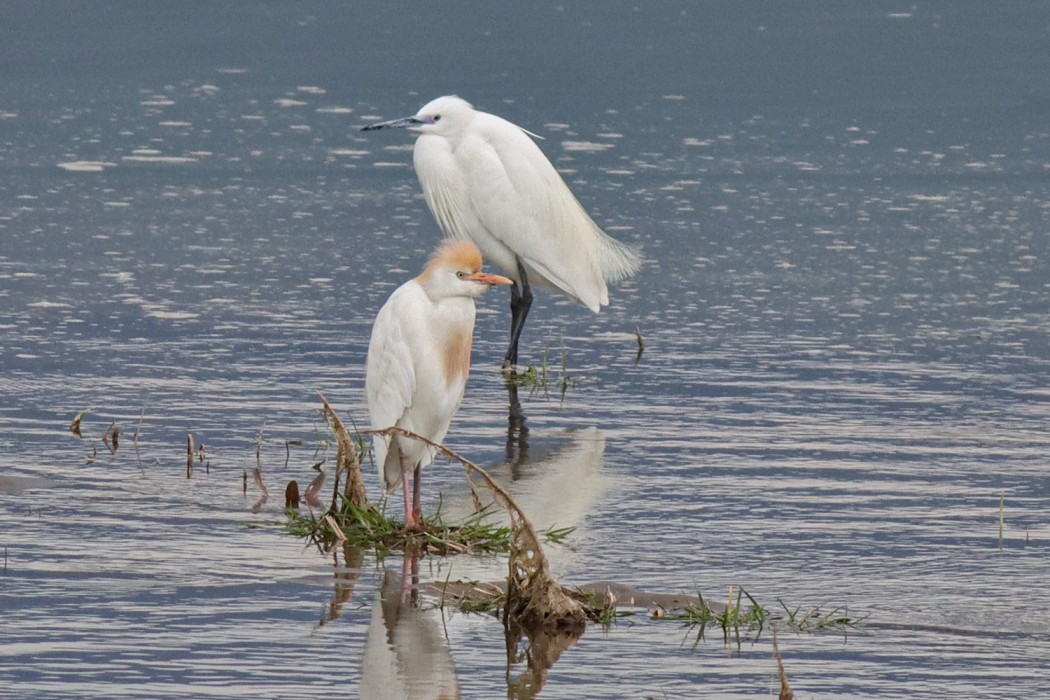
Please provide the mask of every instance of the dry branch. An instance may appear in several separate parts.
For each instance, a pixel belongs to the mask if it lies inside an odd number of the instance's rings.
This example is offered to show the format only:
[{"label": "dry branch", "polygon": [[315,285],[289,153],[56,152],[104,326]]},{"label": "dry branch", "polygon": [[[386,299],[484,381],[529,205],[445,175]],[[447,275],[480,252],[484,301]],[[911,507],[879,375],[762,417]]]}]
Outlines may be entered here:
[{"label": "dry branch", "polygon": [[259,499],[252,505],[251,512],[254,514],[259,513],[268,500],[268,491],[263,482],[262,478],[261,467],[259,465],[254,469],[253,474],[254,482],[261,494]]},{"label": "dry branch", "polygon": [[320,507],[319,493],[325,482],[326,474],[323,467],[318,467],[318,473],[307,487],[303,495],[303,500],[310,506],[315,508]]}]

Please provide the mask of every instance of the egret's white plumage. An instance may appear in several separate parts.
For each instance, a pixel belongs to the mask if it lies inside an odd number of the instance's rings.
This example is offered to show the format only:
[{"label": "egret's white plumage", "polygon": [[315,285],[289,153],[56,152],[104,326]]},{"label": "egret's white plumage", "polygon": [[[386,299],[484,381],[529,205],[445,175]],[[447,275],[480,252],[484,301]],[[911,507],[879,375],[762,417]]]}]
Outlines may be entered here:
[{"label": "egret's white plumage", "polygon": [[517,341],[531,302],[529,280],[553,286],[596,312],[609,303],[608,284],[631,275],[641,266],[639,252],[605,234],[588,215],[552,165],[525,130],[497,116],[476,110],[466,101],[456,96],[444,96],[427,103],[412,117],[367,126],[363,128],[407,127],[419,134],[414,149],[414,166],[429,207],[448,238],[474,240],[485,257],[517,283],[512,289],[512,337],[506,360],[516,363]]},{"label": "egret's white plumage", "polygon": [[[366,395],[372,427],[378,429],[396,426],[440,443],[445,437],[454,414],[462,400],[468,373],[475,316],[474,298],[494,284],[513,284],[509,278],[480,272],[482,260],[478,247],[467,241],[445,242],[433,255],[420,275],[397,288],[379,312],[374,323],[366,363]],[[432,462],[434,450],[420,441],[396,436],[377,436],[373,442],[376,464],[389,493],[401,483],[405,487],[406,525],[412,525],[418,515],[418,469]],[[408,503],[407,474],[416,473],[416,485],[411,510]]]}]

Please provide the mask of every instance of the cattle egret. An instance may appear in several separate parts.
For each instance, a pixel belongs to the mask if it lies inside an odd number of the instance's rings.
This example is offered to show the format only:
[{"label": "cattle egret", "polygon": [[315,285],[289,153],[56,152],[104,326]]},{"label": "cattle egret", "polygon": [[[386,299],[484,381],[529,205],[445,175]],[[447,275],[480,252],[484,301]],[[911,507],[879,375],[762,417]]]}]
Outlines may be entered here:
[{"label": "cattle egret", "polygon": [[511,291],[511,337],[503,366],[508,369],[517,363],[518,341],[533,299],[529,280],[555,287],[595,312],[609,303],[607,284],[635,274],[642,260],[637,250],[608,236],[593,222],[552,165],[525,130],[497,116],[476,110],[467,101],[455,96],[443,96],[425,104],[415,116],[364,126],[362,130],[404,127],[419,134],[414,147],[414,166],[429,208],[447,237],[474,241],[485,257],[514,281]]},{"label": "cattle egret", "polygon": [[[379,429],[396,426],[439,443],[444,439],[452,418],[462,399],[468,374],[475,317],[475,298],[491,286],[513,284],[509,278],[481,272],[482,258],[478,248],[470,241],[448,241],[438,248],[420,275],[397,288],[380,310],[373,325],[366,363],[366,395],[372,428]],[[381,435],[373,440],[376,464],[389,494],[401,485],[404,492],[406,529],[421,528],[420,492],[420,469],[433,460],[436,450],[422,442],[404,437]],[[409,502],[408,475],[414,473],[413,496]]]}]

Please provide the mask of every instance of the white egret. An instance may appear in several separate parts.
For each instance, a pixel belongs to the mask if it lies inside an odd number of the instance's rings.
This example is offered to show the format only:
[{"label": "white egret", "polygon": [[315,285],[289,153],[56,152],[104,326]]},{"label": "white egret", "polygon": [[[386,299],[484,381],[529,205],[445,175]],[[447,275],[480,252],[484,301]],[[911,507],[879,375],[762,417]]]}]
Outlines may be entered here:
[{"label": "white egret", "polygon": [[[366,363],[366,395],[372,428],[379,429],[397,426],[439,443],[444,439],[452,419],[462,400],[470,365],[470,356],[475,317],[475,298],[491,286],[513,284],[509,278],[481,272],[482,258],[478,248],[470,241],[447,241],[437,249],[420,275],[397,288],[380,310],[373,325]],[[400,483],[404,491],[406,528],[421,527],[420,492],[420,469],[434,459],[434,449],[418,440],[384,435],[373,439],[375,459],[388,493],[393,492]],[[414,473],[413,496],[410,504],[408,489],[408,475]]]},{"label": "white egret", "polygon": [[517,364],[518,341],[533,299],[530,280],[554,287],[596,312],[609,303],[607,284],[636,273],[642,260],[637,250],[608,236],[594,223],[552,165],[525,130],[497,116],[476,110],[466,101],[456,96],[443,96],[424,105],[415,116],[364,126],[362,130],[405,127],[419,134],[414,147],[414,166],[429,208],[447,237],[474,241],[485,257],[514,281],[511,291],[511,339],[504,361],[504,368]]}]

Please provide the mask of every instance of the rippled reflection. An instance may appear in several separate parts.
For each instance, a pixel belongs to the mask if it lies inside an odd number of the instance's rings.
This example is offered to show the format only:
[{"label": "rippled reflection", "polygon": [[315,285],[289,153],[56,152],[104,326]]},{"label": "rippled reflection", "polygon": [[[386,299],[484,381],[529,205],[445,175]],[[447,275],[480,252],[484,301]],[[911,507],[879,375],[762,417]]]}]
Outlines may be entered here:
[{"label": "rippled reflection", "polygon": [[505,629],[508,661],[507,682],[507,697],[516,700],[529,700],[538,696],[548,680],[550,670],[565,651],[574,645],[579,639],[579,632],[569,632],[540,629],[523,629],[512,621],[507,621]]},{"label": "rippled reflection", "polygon": [[[490,476],[510,494],[538,531],[550,529],[579,527],[593,510],[593,505],[614,482],[602,469],[605,441],[603,432],[595,427],[553,433],[544,438],[543,442],[516,453],[511,457],[486,468]],[[465,518],[474,512],[475,502],[469,495],[451,496],[445,505],[447,517],[453,520]],[[478,497],[481,507],[492,511],[494,519],[509,522],[509,517],[483,489],[479,489]]]},{"label": "rippled reflection", "polygon": [[[324,625],[337,620],[341,617],[345,606],[351,602],[361,577],[366,553],[362,548],[345,542],[341,548],[333,548],[331,555],[333,560],[333,591],[330,603],[319,621],[320,626]],[[342,555],[342,564],[340,564],[340,551]]]},{"label": "rippled reflection", "polygon": [[418,591],[419,579],[419,559],[415,556],[406,555],[401,576],[387,570],[383,576],[381,585],[372,605],[372,614],[361,662],[360,698],[398,700],[433,698],[449,699],[461,697],[453,659],[442,631],[441,609],[421,603]]}]

